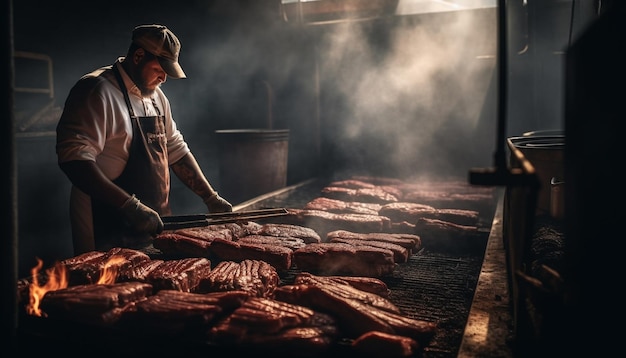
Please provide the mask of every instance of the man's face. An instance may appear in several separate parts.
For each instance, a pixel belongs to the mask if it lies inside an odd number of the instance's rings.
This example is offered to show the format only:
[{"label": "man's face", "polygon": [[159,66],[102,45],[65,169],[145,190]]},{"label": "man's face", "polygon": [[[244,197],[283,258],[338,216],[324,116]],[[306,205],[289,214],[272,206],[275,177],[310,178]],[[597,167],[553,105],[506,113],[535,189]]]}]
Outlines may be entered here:
[{"label": "man's face", "polygon": [[158,87],[167,80],[167,75],[161,66],[156,56],[140,49],[143,53],[143,56],[140,56],[139,62],[137,65],[137,73],[135,74],[136,84],[145,98],[151,96]]}]

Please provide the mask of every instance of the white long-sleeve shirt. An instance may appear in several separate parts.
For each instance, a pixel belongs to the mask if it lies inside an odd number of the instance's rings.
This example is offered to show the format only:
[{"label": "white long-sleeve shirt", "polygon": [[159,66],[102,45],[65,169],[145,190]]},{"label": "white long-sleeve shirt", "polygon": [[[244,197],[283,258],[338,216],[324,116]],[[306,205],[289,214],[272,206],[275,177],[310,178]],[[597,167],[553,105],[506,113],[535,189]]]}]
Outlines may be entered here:
[{"label": "white long-sleeve shirt", "polygon": [[[133,133],[129,110],[110,65],[96,70],[82,77],[72,89],[66,100],[63,112],[57,126],[57,139],[56,150],[59,163],[77,160],[93,160],[108,178],[114,180],[122,173],[127,162]],[[134,113],[138,116],[153,116],[159,113],[165,117],[165,128],[169,163],[174,163],[187,154],[190,150],[172,117],[169,101],[161,89],[157,88],[152,98],[144,98],[135,84],[126,73],[121,65],[124,57],[120,57],[112,66],[117,66],[127,88]],[[76,187],[72,187],[70,199],[70,213],[74,243],[78,240],[89,245],[94,245],[90,197]],[[158,111],[154,108],[154,104],[159,106]]]}]

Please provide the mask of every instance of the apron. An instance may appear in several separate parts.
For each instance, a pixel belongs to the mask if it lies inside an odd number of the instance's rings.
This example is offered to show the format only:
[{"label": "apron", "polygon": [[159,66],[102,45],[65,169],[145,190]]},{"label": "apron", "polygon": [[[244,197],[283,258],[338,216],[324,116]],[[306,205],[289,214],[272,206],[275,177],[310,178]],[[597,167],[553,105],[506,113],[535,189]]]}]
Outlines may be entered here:
[{"label": "apron", "polygon": [[[154,210],[162,216],[171,214],[169,203],[169,190],[170,176],[167,157],[166,137],[164,123],[164,117],[153,99],[153,104],[158,116],[137,117],[134,113],[127,90],[118,68],[114,64],[113,69],[128,108],[133,132],[128,161],[122,173],[113,182],[130,194],[134,194],[141,202]],[[96,250],[104,251],[114,247],[124,247],[138,249],[148,246],[152,240],[151,235],[134,232],[125,221],[118,208],[112,207],[99,201],[92,199],[92,207],[95,244]]]}]

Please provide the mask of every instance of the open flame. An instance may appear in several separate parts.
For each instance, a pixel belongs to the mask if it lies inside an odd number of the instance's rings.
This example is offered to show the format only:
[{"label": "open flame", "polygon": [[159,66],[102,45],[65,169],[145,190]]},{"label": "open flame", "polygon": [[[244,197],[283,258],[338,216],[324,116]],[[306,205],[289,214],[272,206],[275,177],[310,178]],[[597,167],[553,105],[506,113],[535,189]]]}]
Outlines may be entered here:
[{"label": "open flame", "polygon": [[46,292],[65,288],[69,285],[68,284],[66,269],[64,265],[57,263],[52,267],[46,269],[47,280],[44,285],[40,285],[38,275],[43,266],[43,261],[37,257],[37,265],[31,269],[32,278],[32,282],[29,287],[29,304],[26,308],[28,314],[38,316],[44,315],[39,306],[41,300],[46,293]]},{"label": "open flame", "polygon": [[[29,303],[26,310],[29,315],[40,316],[46,317],[47,315],[40,308],[40,303],[44,296],[47,292],[62,289],[68,287],[68,276],[66,266],[58,262],[53,266],[45,270],[47,279],[44,285],[39,283],[39,274],[43,266],[43,261],[37,257],[37,265],[31,269],[32,282],[29,286]],[[124,262],[126,262],[125,258],[121,256],[112,256],[103,266],[100,271],[100,275],[96,284],[111,284],[115,283],[119,269]]]},{"label": "open flame", "polygon": [[125,258],[121,256],[112,256],[104,265],[100,272],[100,276],[96,284],[111,284],[115,283],[119,269],[122,264],[126,262]]}]

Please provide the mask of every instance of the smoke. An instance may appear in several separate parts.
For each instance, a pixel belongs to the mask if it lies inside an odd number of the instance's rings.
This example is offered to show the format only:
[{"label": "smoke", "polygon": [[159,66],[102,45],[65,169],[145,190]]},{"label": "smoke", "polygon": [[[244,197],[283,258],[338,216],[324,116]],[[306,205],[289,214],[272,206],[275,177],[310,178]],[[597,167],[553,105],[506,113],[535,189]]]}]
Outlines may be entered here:
[{"label": "smoke", "polygon": [[[427,19],[413,23],[408,22],[386,28],[368,28],[357,24],[338,26],[323,37],[320,48],[322,71],[334,97],[333,103],[340,103],[341,108],[328,109],[336,122],[337,153],[344,153],[347,166],[392,174],[409,175],[426,170],[463,171],[489,157],[489,153],[472,153],[485,141],[475,136],[485,133],[479,122],[488,98],[487,92],[495,61],[478,60],[479,56],[493,54],[494,47],[485,46],[486,41],[496,41],[489,31],[492,26],[483,26],[484,18],[473,13],[459,12],[439,15],[429,14]],[[484,155],[484,158],[467,157],[472,154]]]},{"label": "smoke", "polygon": [[[333,23],[309,26],[282,22],[258,12],[233,17],[226,24],[215,18],[183,35],[183,61],[191,83],[183,98],[176,98],[175,81],[168,82],[168,93],[174,103],[189,103],[195,113],[177,118],[197,117],[200,121],[192,123],[179,122],[188,137],[197,133],[213,133],[215,129],[258,128],[287,128],[291,129],[290,164],[290,182],[317,174],[301,168],[301,163],[313,163],[317,146],[313,137],[320,135],[320,162],[331,172],[346,170],[395,176],[413,176],[426,173],[465,175],[470,168],[490,165],[495,142],[495,95],[492,91],[495,62],[496,36],[495,8],[481,8],[471,10],[438,12],[372,21]],[[272,93],[262,84],[266,81],[271,84]],[[212,141],[202,140],[204,147]]]}]

